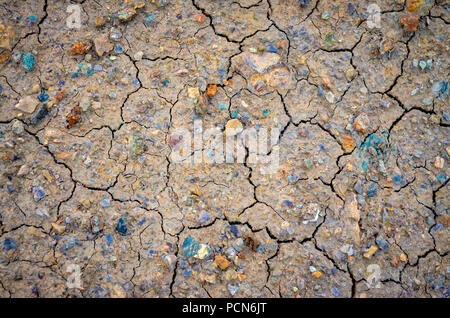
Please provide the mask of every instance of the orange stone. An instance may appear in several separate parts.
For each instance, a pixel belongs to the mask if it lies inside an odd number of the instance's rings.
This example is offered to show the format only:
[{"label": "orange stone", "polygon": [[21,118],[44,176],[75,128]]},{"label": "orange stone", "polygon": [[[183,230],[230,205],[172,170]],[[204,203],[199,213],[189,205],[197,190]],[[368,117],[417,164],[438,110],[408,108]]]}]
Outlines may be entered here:
[{"label": "orange stone", "polygon": [[56,99],[58,103],[62,100],[64,94],[64,90],[62,90],[56,95]]},{"label": "orange stone", "polygon": [[406,13],[401,17],[400,22],[408,31],[413,32],[417,31],[420,20],[419,21],[420,16],[417,13],[413,12],[410,12]]},{"label": "orange stone", "polygon": [[71,50],[73,55],[78,55],[85,54],[89,48],[91,46],[87,43],[83,42],[79,42],[75,43]]},{"label": "orange stone", "polygon": [[73,127],[76,124],[80,122],[81,122],[81,110],[79,106],[75,106],[71,111],[66,117],[67,119],[67,123],[66,128],[69,129]]},{"label": "orange stone", "polygon": [[347,136],[346,135],[342,136],[342,143],[343,147],[346,152],[349,152],[353,150],[355,146],[355,142],[353,138],[351,136]]},{"label": "orange stone", "polygon": [[217,85],[213,84],[212,84],[208,86],[207,91],[207,96],[210,98],[214,97],[217,91]]},{"label": "orange stone", "polygon": [[327,86],[325,87],[331,88],[331,84],[329,78],[325,76],[323,76],[322,81],[323,79],[323,83]]},{"label": "orange stone", "polygon": [[70,158],[72,156],[72,152],[62,152],[58,154],[55,156],[59,159],[65,160],[66,159]]},{"label": "orange stone", "polygon": [[231,262],[224,257],[220,255],[217,255],[215,258],[214,262],[218,265],[220,269],[224,270],[228,268],[231,263]]},{"label": "orange stone", "polygon": [[0,64],[4,64],[5,62],[9,60],[10,56],[11,55],[9,51],[5,51],[0,54]]},{"label": "orange stone", "polygon": [[368,114],[362,113],[356,117],[353,123],[353,127],[354,127],[356,131],[364,133],[367,131],[367,126],[368,126],[370,121],[367,115]]},{"label": "orange stone", "polygon": [[197,22],[201,23],[204,22],[206,16],[203,14],[198,15],[196,18],[195,18]]}]

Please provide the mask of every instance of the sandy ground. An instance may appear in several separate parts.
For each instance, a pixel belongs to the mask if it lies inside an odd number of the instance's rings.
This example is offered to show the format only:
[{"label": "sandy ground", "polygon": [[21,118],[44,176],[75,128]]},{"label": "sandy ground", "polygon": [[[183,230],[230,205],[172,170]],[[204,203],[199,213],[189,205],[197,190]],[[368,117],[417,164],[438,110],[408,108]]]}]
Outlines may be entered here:
[{"label": "sandy ground", "polygon": [[[259,0],[174,0],[122,1],[0,0],[0,297],[449,297],[449,115],[449,0]],[[243,142],[244,155],[239,162],[237,154],[220,158],[211,149],[252,129],[257,135],[263,128],[281,133],[257,154],[277,154],[280,166],[268,173],[264,162],[251,160],[254,149]],[[215,136],[201,135],[204,145],[192,144],[180,129],[201,133],[214,130]],[[173,154],[193,156],[175,160]],[[194,128],[194,121],[201,121],[201,127]]]}]

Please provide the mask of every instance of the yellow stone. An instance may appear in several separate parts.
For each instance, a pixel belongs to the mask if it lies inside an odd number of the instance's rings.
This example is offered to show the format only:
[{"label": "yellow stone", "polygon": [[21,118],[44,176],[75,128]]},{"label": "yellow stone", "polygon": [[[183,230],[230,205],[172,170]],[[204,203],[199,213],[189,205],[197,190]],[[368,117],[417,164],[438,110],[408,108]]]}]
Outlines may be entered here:
[{"label": "yellow stone", "polygon": [[417,10],[420,6],[423,1],[424,0],[407,0],[406,6],[408,11],[413,12]]},{"label": "yellow stone", "polygon": [[306,56],[301,56],[300,58],[299,56],[299,61],[301,65],[304,65],[306,61]]},{"label": "yellow stone", "polygon": [[195,100],[199,98],[200,94],[198,87],[189,87],[188,90],[188,95],[189,99]]},{"label": "yellow stone", "polygon": [[196,257],[200,259],[204,259],[205,257],[209,255],[209,250],[207,245],[203,244],[202,245],[198,251]]},{"label": "yellow stone", "polygon": [[200,194],[200,192],[198,188],[198,187],[196,187],[192,189],[191,192],[193,194],[197,196],[201,195]]},{"label": "yellow stone", "polygon": [[374,245],[373,245],[369,248],[368,252],[367,252],[362,255],[366,258],[371,258],[374,253],[378,250],[378,247]]},{"label": "yellow stone", "polygon": [[237,119],[232,119],[227,122],[226,127],[225,134],[228,136],[233,136],[239,134],[243,129],[241,122]]},{"label": "yellow stone", "polygon": [[44,176],[48,181],[52,181],[52,177],[48,171],[47,170],[43,170],[42,173]]},{"label": "yellow stone", "polygon": [[81,198],[83,199],[79,200],[79,202],[85,209],[89,209],[91,204],[90,202],[91,201],[85,198]]},{"label": "yellow stone", "polygon": [[114,296],[118,298],[124,298],[126,297],[126,293],[122,290],[118,288],[114,288],[114,294],[115,292]]},{"label": "yellow stone", "polygon": [[347,163],[345,166],[345,170],[348,171],[353,171],[353,165],[351,163]]},{"label": "yellow stone", "polygon": [[320,278],[322,275],[323,274],[319,271],[316,271],[311,274],[316,278]]},{"label": "yellow stone", "polygon": [[406,262],[407,260],[407,258],[405,254],[403,252],[400,256],[400,260],[403,262]]}]

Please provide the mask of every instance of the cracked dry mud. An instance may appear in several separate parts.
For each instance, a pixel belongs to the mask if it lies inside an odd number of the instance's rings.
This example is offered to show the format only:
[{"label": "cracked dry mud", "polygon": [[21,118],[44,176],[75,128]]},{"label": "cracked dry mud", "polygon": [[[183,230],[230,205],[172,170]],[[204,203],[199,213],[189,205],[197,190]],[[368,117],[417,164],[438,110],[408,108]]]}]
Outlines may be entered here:
[{"label": "cracked dry mud", "polygon": [[[449,297],[449,194],[450,118],[448,81],[450,1],[444,0],[381,0],[377,1],[319,0],[178,0],[120,1],[0,0],[0,297]],[[231,120],[247,128],[279,128],[281,136],[269,144],[269,153],[279,150],[280,169],[264,175],[260,164],[249,161],[249,147],[243,162],[193,164],[173,161],[172,153],[181,151],[174,133],[182,128],[192,131],[195,118],[202,120],[203,130],[217,127],[218,137],[206,138],[205,144],[219,144]],[[80,28],[67,23],[69,5],[79,5]],[[367,7],[374,2],[380,7],[380,24],[373,29]],[[405,17],[419,17],[416,30],[405,25]],[[76,273],[80,274],[81,286],[70,285]]]}]

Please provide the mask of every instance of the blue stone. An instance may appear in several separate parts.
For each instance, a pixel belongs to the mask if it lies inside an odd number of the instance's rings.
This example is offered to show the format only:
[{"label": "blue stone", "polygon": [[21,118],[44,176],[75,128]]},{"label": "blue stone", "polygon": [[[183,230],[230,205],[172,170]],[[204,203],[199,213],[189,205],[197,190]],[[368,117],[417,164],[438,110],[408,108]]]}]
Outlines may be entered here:
[{"label": "blue stone", "polygon": [[48,113],[48,109],[46,104],[42,104],[38,109],[33,115],[30,121],[30,122],[32,125],[36,125],[40,123],[47,115]]},{"label": "blue stone", "polygon": [[370,197],[374,197],[379,189],[379,186],[375,183],[371,183],[368,188],[367,192],[367,196]]},{"label": "blue stone", "polygon": [[358,203],[363,204],[365,201],[365,199],[363,195],[358,194],[357,197],[357,199]]},{"label": "blue stone", "polygon": [[425,61],[421,60],[419,63],[420,68],[423,70],[425,69],[427,65]]},{"label": "blue stone", "polygon": [[106,238],[108,244],[112,244],[113,243],[113,239],[112,235],[108,234],[107,233]]},{"label": "blue stone", "polygon": [[126,235],[128,231],[127,224],[126,226],[126,221],[122,218],[120,218],[117,224],[116,228],[119,233],[123,235]]},{"label": "blue stone", "polygon": [[444,81],[441,82],[437,83],[436,82],[433,86],[433,92],[439,97],[442,95],[447,94],[448,96],[449,90],[448,82]]},{"label": "blue stone", "polygon": [[3,243],[3,249],[6,253],[7,252],[10,250],[16,250],[18,249],[18,245],[16,241],[14,239],[10,238],[5,238],[4,242]]},{"label": "blue stone", "polygon": [[432,99],[430,98],[427,98],[423,99],[423,102],[427,105],[431,105],[432,103]]},{"label": "blue stone", "polygon": [[15,190],[13,186],[11,185],[7,185],[8,194],[9,193],[11,193]]},{"label": "blue stone", "polygon": [[149,23],[153,21],[155,17],[153,13],[150,13],[146,15],[145,22]]},{"label": "blue stone", "polygon": [[368,171],[367,170],[367,165],[368,165],[367,161],[364,160],[362,163],[361,167],[364,172]]},{"label": "blue stone", "polygon": [[362,194],[363,190],[361,181],[359,180],[355,183],[354,188],[356,192],[356,193],[361,194]]},{"label": "blue stone", "polygon": [[333,288],[332,291],[333,295],[336,297],[338,297],[340,294],[339,290],[337,288]]},{"label": "blue stone", "polygon": [[34,199],[36,202],[40,201],[45,195],[46,194],[44,190],[40,187],[37,186],[33,187],[33,191]]},{"label": "blue stone", "polygon": [[43,93],[39,95],[38,98],[41,102],[44,102],[48,100],[49,96],[48,94]]},{"label": "blue stone", "polygon": [[322,86],[320,86],[319,85],[317,94],[319,97],[323,97],[325,94]]},{"label": "blue stone", "polygon": [[36,21],[36,17],[32,15],[31,15],[25,19],[25,23],[28,27],[32,27],[35,23]]},{"label": "blue stone", "polygon": [[235,295],[239,287],[237,286],[233,286],[235,285],[228,284],[228,287],[227,285],[229,292],[232,294],[230,295]]},{"label": "blue stone", "polygon": [[180,267],[183,269],[187,267],[188,266],[188,262],[186,260],[182,259],[180,262]]},{"label": "blue stone", "polygon": [[182,245],[182,247],[183,255],[187,257],[191,257],[195,256],[200,248],[200,244],[193,238],[191,236],[187,236],[189,237],[186,237]]},{"label": "blue stone", "polygon": [[210,217],[207,211],[202,211],[200,214],[199,218],[199,222],[202,223],[207,221],[211,218]]},{"label": "blue stone", "polygon": [[33,54],[26,52],[25,52],[22,57],[22,61],[24,68],[28,70],[29,71],[33,71],[35,62],[35,59]]},{"label": "blue stone", "polygon": [[347,7],[349,12],[352,13],[354,11],[356,11],[356,7],[351,3],[348,3]]},{"label": "blue stone", "polygon": [[256,249],[258,252],[264,254],[265,250],[265,246],[264,243],[261,243]]},{"label": "blue stone", "polygon": [[397,184],[402,185],[406,184],[406,182],[401,175],[396,175],[393,177],[393,181]]},{"label": "blue stone", "polygon": [[187,277],[191,276],[192,272],[193,271],[189,269],[185,269],[183,274],[185,274],[183,275]]},{"label": "blue stone", "polygon": [[441,182],[443,183],[444,182],[447,180],[447,176],[444,174],[439,174],[441,175],[437,176],[437,179]]},{"label": "blue stone", "polygon": [[107,199],[103,199],[105,200],[101,200],[100,203],[102,207],[109,207],[110,205],[110,201]]},{"label": "blue stone", "polygon": [[377,244],[382,250],[387,249],[391,246],[384,240],[382,236],[378,235],[376,239],[376,242]]},{"label": "blue stone", "polygon": [[238,237],[239,233],[238,228],[237,229],[236,225],[231,225],[230,230],[234,236]]},{"label": "blue stone", "polygon": [[268,49],[269,52],[273,53],[277,53],[279,51],[271,44],[269,44]]}]

